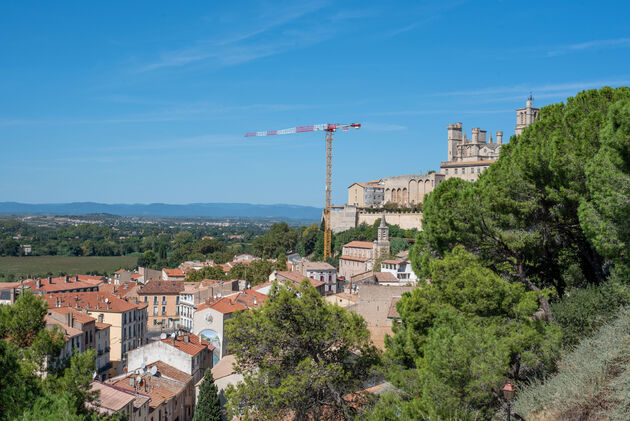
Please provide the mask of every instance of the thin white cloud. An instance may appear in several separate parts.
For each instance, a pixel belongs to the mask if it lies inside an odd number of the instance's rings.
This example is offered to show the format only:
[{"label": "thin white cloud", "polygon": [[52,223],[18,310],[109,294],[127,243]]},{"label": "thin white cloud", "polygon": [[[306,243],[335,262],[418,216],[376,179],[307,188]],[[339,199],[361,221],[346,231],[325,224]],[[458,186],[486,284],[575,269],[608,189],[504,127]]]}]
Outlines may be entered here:
[{"label": "thin white cloud", "polygon": [[441,17],[443,13],[451,10],[469,1],[470,0],[457,0],[453,1],[430,2],[424,4],[415,10],[407,11],[407,14],[415,15],[418,16],[417,21],[409,23],[391,31],[385,34],[385,37],[393,37],[405,32],[413,30]]},{"label": "thin white cloud", "polygon": [[588,50],[616,49],[617,48],[626,48],[630,47],[630,38],[616,38],[618,39],[596,40],[573,44],[561,46],[548,51],[548,56],[555,56]]},{"label": "thin white cloud", "polygon": [[191,46],[162,53],[159,59],[136,69],[137,72],[148,72],[163,68],[178,67],[203,62],[207,62],[219,67],[231,66],[274,55],[293,49],[307,47],[333,37],[334,31],[330,28],[324,28],[320,25],[302,29],[298,31],[286,32],[275,37],[271,36],[261,40],[255,40],[274,29],[291,23],[307,15],[322,9],[327,3],[321,2],[308,2],[279,11],[275,8],[270,9],[257,18],[257,21],[266,22],[256,28],[232,34],[220,40],[212,41],[199,41]]}]

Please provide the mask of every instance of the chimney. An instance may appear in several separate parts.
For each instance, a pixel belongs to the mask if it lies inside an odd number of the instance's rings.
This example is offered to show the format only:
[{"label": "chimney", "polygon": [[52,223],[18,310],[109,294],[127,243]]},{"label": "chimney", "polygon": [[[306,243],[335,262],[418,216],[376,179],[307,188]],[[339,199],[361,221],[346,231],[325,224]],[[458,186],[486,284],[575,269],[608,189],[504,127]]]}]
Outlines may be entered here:
[{"label": "chimney", "polygon": [[183,337],[185,343],[189,343],[189,336],[187,335]]},{"label": "chimney", "polygon": [[130,386],[135,388],[135,379],[133,375],[129,377],[129,384]]},{"label": "chimney", "polygon": [[496,134],[496,143],[501,144],[502,144],[503,131],[497,131]]},{"label": "chimney", "polygon": [[38,291],[41,287],[41,280],[38,278],[36,281],[36,289],[38,289]]},{"label": "chimney", "polygon": [[75,275],[74,280],[76,282],[80,281],[79,280],[79,276],[77,275]]},{"label": "chimney", "polygon": [[65,283],[69,283],[69,279],[70,279],[68,275],[65,275],[64,280]]},{"label": "chimney", "polygon": [[71,312],[68,312],[66,315],[66,323],[69,327],[73,327],[73,316]]},{"label": "chimney", "polygon": [[52,276],[48,276],[47,279],[49,284],[52,284],[53,283],[52,278]]}]

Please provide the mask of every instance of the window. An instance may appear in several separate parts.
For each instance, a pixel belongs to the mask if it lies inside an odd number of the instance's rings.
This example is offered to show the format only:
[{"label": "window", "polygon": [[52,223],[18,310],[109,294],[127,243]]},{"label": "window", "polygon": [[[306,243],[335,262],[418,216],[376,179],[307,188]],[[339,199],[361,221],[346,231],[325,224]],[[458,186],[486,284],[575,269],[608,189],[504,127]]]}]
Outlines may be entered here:
[{"label": "window", "polygon": [[162,306],[162,315],[166,315],[166,306]]},{"label": "window", "polygon": [[158,303],[158,299],[156,295],[155,297],[154,295],[153,304],[157,304]]},{"label": "window", "polygon": [[448,175],[449,171],[447,168],[445,171],[446,172],[444,173]]},{"label": "window", "polygon": [[157,325],[158,322],[156,318],[155,320],[154,318],[153,323],[154,326]]},{"label": "window", "polygon": [[158,308],[159,307],[155,306],[153,308],[153,315],[156,316],[158,315]]},{"label": "window", "polygon": [[466,170],[465,172],[465,168],[462,168],[462,174],[465,174]]},{"label": "window", "polygon": [[148,301],[148,297],[146,296],[144,296],[144,302],[147,303]]},{"label": "window", "polygon": [[166,296],[162,296],[162,304],[166,304]]},{"label": "window", "polygon": [[458,175],[458,170],[456,167],[454,171],[456,175],[457,173]]},{"label": "window", "polygon": [[176,305],[178,305],[180,301],[180,297],[178,296],[176,296]]}]

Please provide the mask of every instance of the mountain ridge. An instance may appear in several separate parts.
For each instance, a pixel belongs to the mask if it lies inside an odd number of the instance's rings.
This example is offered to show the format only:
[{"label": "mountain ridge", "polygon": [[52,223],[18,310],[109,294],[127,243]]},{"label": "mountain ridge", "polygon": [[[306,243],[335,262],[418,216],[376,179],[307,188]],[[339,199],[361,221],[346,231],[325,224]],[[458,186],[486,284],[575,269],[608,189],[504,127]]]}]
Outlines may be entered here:
[{"label": "mountain ridge", "polygon": [[176,204],[158,203],[110,204],[95,202],[44,203],[34,204],[16,202],[0,202],[0,214],[68,215],[79,215],[105,213],[122,216],[188,217],[271,217],[320,220],[322,209],[310,206],[286,204],[274,204],[270,205],[243,203],[202,203]]}]

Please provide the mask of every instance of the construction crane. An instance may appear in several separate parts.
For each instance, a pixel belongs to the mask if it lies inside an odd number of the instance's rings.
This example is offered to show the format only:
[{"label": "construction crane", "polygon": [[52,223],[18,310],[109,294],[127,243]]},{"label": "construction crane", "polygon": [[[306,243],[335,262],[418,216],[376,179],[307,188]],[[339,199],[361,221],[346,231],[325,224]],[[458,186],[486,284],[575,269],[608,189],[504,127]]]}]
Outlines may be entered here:
[{"label": "construction crane", "polygon": [[333,134],[338,130],[347,131],[351,128],[359,129],[362,125],[358,123],[353,123],[349,124],[321,124],[297,127],[280,130],[276,130],[257,132],[250,132],[245,134],[245,137],[268,136],[299,133],[317,131],[326,131],[326,174],[324,219],[325,223],[324,242],[324,260],[332,256],[331,249],[332,234],[331,227],[331,190],[332,168],[332,150]]}]

